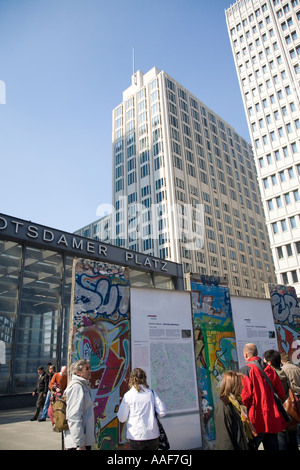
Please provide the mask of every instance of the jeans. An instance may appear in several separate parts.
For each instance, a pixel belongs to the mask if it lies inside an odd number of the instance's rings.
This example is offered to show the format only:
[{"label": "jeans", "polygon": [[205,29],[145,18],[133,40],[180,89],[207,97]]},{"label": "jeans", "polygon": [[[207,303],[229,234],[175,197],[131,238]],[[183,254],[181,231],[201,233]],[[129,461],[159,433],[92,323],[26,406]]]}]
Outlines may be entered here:
[{"label": "jeans", "polygon": [[51,392],[52,391],[48,390],[45,401],[44,407],[42,413],[42,417],[40,418],[45,419],[48,417],[48,412],[47,414],[48,410],[50,401]]},{"label": "jeans", "polygon": [[278,433],[279,450],[294,450],[298,451],[297,432],[297,430],[291,431],[289,431],[285,430],[285,431]]},{"label": "jeans", "polygon": [[256,440],[258,448],[261,443],[262,443],[264,448],[264,450],[279,450],[278,438],[278,434],[276,433],[261,433],[257,435]]}]

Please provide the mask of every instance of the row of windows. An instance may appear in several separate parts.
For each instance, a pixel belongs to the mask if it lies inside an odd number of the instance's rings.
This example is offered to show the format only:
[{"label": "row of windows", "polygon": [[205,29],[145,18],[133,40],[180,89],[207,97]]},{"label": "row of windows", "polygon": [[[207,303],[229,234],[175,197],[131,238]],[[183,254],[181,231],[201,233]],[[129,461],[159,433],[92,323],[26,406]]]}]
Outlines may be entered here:
[{"label": "row of windows", "polygon": [[[273,110],[272,114],[268,114],[264,117],[259,118],[257,122],[256,121],[251,124],[252,130],[254,132],[261,130],[262,133],[266,125],[268,126],[273,123],[273,118],[274,116],[274,121],[278,121],[286,117],[290,116],[288,108],[289,108],[291,112],[297,111],[294,102],[290,102],[288,107],[285,105],[280,108],[280,110],[277,109]],[[299,129],[299,120],[298,118],[294,120],[294,125],[296,129]],[[253,117],[255,114],[251,106],[249,109],[249,114]],[[256,110],[260,111],[260,105],[258,104],[254,106]],[[276,127],[280,127],[278,123],[276,123]]]},{"label": "row of windows", "polygon": [[286,193],[281,196],[278,196],[274,198],[270,199],[266,201],[268,206],[269,211],[271,211],[277,208],[279,209],[283,207],[283,200],[287,206],[295,202],[299,202],[300,200],[300,194],[299,189],[296,189],[296,190]]},{"label": "row of windows", "polygon": [[[260,168],[265,168],[267,162],[267,165],[271,165],[277,161],[281,161],[282,157],[287,158],[291,155],[290,149],[288,146],[284,146],[284,147],[266,155],[265,157],[260,157],[258,161],[259,161],[259,164]],[[298,152],[297,151],[297,146],[295,147],[296,144],[292,144],[293,154]]]},{"label": "row of windows", "polygon": [[285,259],[287,257],[292,257],[298,255],[300,255],[300,242],[295,242],[297,243],[293,244],[290,243],[276,248],[277,254],[279,260]]},{"label": "row of windows", "polygon": [[279,171],[279,172],[265,178],[263,178],[263,184],[265,189],[268,189],[270,186],[270,182],[274,186],[278,184],[279,182],[283,183],[291,179],[296,178],[297,174],[300,175],[300,165],[297,165],[296,168],[292,167],[288,168],[289,169]]},{"label": "row of windows", "polygon": [[273,233],[274,235],[288,231],[289,229],[293,230],[299,227],[299,216],[292,216],[287,219],[283,219],[279,221],[275,222],[271,224]]},{"label": "row of windows", "polygon": [[[279,127],[275,130],[270,131],[268,136],[267,134],[266,134],[261,137],[263,138],[256,138],[255,141],[255,147],[258,149],[262,148],[262,145],[267,145],[272,142],[276,142],[278,138],[281,139],[279,138],[285,137],[286,133],[288,135],[293,133],[297,129],[300,129],[300,122],[298,118],[295,122],[295,127],[296,129],[294,129],[291,123],[286,123],[284,127],[282,126]],[[292,143],[294,144],[291,144],[292,150],[294,154],[297,153],[297,147],[296,143]],[[287,152],[288,150],[287,145],[285,148]]]},{"label": "row of windows", "polygon": [[[284,37],[285,43],[288,45],[292,44],[292,42],[297,40],[298,36],[296,31],[292,30],[291,32]],[[239,47],[244,47],[242,46],[245,42],[245,38],[242,34],[239,39],[241,40],[239,45],[238,40],[234,40],[233,44],[234,44],[235,49]],[[283,23],[282,28],[283,30],[287,30],[288,26],[290,29],[293,25],[293,21],[291,17],[285,22]],[[266,33],[262,33],[261,36],[262,41],[265,42],[269,39],[268,38]],[[247,40],[252,39],[249,29],[245,34]],[[260,38],[252,38],[256,40],[255,41],[256,46],[260,46],[261,42]],[[272,44],[274,51],[279,49],[277,41]],[[252,27],[253,34],[258,33],[257,26]],[[274,33],[273,28],[269,30],[270,37],[274,37]],[[262,29],[264,26],[262,20],[259,24],[259,28]],[[245,56],[247,53],[246,48],[243,48],[242,51]],[[253,43],[249,43],[250,50],[253,50]],[[270,19],[268,16],[265,23],[270,24]],[[271,52],[268,50],[267,55]],[[238,58],[240,57],[238,54]]]},{"label": "row of windows", "polygon": [[[297,275],[297,270],[293,270],[293,271],[281,273],[282,279],[283,284],[288,285],[293,284],[299,282],[298,273]],[[289,273],[290,275],[290,280],[289,277]]]}]

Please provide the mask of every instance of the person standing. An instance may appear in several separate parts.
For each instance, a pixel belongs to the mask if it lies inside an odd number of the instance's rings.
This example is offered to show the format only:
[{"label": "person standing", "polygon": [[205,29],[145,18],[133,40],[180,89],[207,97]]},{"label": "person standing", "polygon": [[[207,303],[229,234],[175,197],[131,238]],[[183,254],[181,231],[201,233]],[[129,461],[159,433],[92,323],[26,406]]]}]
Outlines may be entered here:
[{"label": "person standing", "polygon": [[156,393],[152,391],[147,383],[147,379],[145,371],[140,368],[136,368],[130,373],[129,386],[129,391],[125,393],[118,411],[117,416],[121,423],[127,422],[127,438],[130,444],[130,450],[157,450],[159,445],[159,430],[155,414],[155,410],[159,418],[165,416],[166,412],[165,406]]},{"label": "person standing", "polygon": [[255,430],[250,425],[245,407],[242,405],[240,396],[241,396],[243,386],[242,381],[242,374],[233,371],[229,371],[224,374],[221,384],[220,393],[220,399],[216,406],[214,415],[215,419],[216,439],[216,450],[250,450],[254,448],[254,434]]},{"label": "person standing", "polygon": [[72,364],[71,368],[72,378],[65,391],[67,407],[66,412],[66,418],[69,429],[64,431],[64,442],[66,450],[90,450],[92,445],[96,443],[95,432],[95,427],[93,405],[90,382],[91,376],[91,367],[88,360],[82,359]]},{"label": "person standing", "polygon": [[276,404],[273,391],[264,376],[264,372],[269,379],[275,391],[282,401],[285,397],[285,393],[279,377],[269,364],[264,367],[263,361],[258,356],[257,348],[253,343],[249,343],[244,346],[243,352],[246,363],[239,371],[244,375],[243,380],[242,401],[247,408],[250,421],[254,426],[258,434],[256,438],[257,443],[257,447],[262,443],[265,450],[279,450],[277,434],[285,429],[286,425],[285,419],[279,411]]},{"label": "person standing", "polygon": [[31,419],[30,421],[34,421],[38,419],[41,410],[42,410],[47,392],[47,384],[45,371],[43,367],[44,366],[39,366],[37,370],[38,376],[35,389],[32,393],[33,396],[38,395],[36,405],[36,409],[34,415]]},{"label": "person standing", "polygon": [[50,401],[51,391],[49,387],[51,379],[55,373],[55,366],[51,364],[48,365],[48,369],[46,372],[46,376],[47,392],[43,409],[41,419],[40,417],[39,422],[46,421],[46,419],[48,416],[48,410],[50,403]]},{"label": "person standing", "polygon": [[[289,390],[291,387],[290,381],[286,374],[281,367],[281,357],[279,351],[273,350],[266,350],[263,356],[264,361],[271,366],[275,370],[279,377],[282,383],[285,392],[285,396],[284,401],[288,398],[289,394]],[[298,450],[297,437],[297,424],[291,426],[286,426],[286,429],[278,433],[278,438],[279,450]]]},{"label": "person standing", "polygon": [[[290,381],[292,391],[293,391],[298,398],[300,398],[300,367],[296,365],[290,360],[288,355],[286,354],[281,354],[281,357],[282,369],[286,374],[288,377]],[[300,448],[300,424],[297,425],[296,435],[297,443]],[[294,445],[295,447],[295,442]]]},{"label": "person standing", "polygon": [[300,398],[300,368],[296,365],[292,363],[287,354],[281,354],[281,357],[282,369],[288,377],[290,381],[291,387],[294,393]]},{"label": "person standing", "polygon": [[49,387],[52,392],[53,387],[55,387],[55,391],[63,393],[67,386],[67,366],[62,366],[60,372],[55,373],[52,377],[49,386]]}]

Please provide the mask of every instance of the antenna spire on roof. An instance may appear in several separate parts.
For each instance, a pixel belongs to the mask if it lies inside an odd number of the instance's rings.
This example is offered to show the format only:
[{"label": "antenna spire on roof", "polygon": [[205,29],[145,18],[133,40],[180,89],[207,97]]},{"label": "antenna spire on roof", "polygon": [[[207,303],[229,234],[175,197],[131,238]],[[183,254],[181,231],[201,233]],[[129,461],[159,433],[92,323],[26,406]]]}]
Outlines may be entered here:
[{"label": "antenna spire on roof", "polygon": [[133,76],[135,73],[135,48],[133,45]]}]

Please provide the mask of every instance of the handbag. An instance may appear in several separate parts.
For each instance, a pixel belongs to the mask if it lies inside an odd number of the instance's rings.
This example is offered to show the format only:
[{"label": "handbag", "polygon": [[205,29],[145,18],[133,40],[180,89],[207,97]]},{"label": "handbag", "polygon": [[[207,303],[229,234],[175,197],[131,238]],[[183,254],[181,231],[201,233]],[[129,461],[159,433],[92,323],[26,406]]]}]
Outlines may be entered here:
[{"label": "handbag", "polygon": [[[154,402],[155,418],[156,418],[159,430],[159,445],[158,450],[169,450],[170,448],[170,446],[168,438],[162,424],[161,423],[157,413],[155,409],[155,404]],[[153,390],[152,391],[154,398],[155,396]]]},{"label": "handbag", "polygon": [[271,382],[269,378],[265,373],[261,366],[260,365],[257,361],[252,361],[252,362],[260,371],[273,392],[275,402],[279,412],[281,413],[287,424],[288,423],[292,420],[290,416],[287,412],[281,400],[278,395],[275,391]]},{"label": "handbag", "polygon": [[296,426],[299,422],[300,424],[300,401],[291,388],[289,388],[289,395],[283,405],[285,409],[291,418],[291,421],[287,423],[287,429],[291,427]]}]

